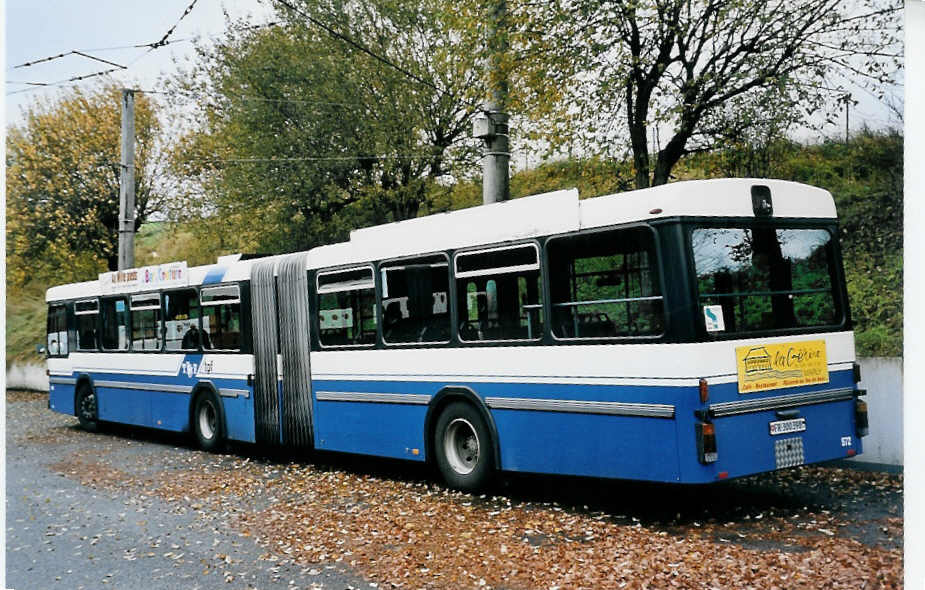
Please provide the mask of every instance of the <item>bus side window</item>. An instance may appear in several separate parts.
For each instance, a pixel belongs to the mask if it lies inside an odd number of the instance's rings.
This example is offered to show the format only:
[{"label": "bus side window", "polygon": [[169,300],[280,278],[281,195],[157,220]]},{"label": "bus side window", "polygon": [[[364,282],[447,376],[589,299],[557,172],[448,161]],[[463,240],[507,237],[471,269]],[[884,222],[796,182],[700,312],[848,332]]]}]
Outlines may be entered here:
[{"label": "bus side window", "polygon": [[202,320],[204,336],[202,345],[209,350],[239,351],[241,347],[241,311],[240,294],[238,284],[217,287],[203,288],[201,292],[201,302],[203,309],[203,316]]},{"label": "bus side window", "polygon": [[449,267],[445,255],[433,255],[420,258],[383,263],[380,269],[382,276],[382,290],[381,307],[383,319],[383,338],[386,343],[448,342],[450,338],[449,293]]},{"label": "bus side window", "polygon": [[457,281],[459,334],[462,341],[486,341],[529,340],[541,338],[543,331],[543,320],[541,296],[542,286],[540,275],[539,251],[536,245],[531,243],[522,245],[459,253],[455,259]]},{"label": "bus side window", "polygon": [[658,275],[653,232],[647,226],[601,232],[593,232],[552,239],[547,244],[553,315],[552,322],[553,333],[556,337],[573,339],[652,336],[660,335],[664,329],[663,303]]},{"label": "bus side window", "polygon": [[47,324],[47,352],[48,356],[62,356],[68,353],[67,331],[66,320],[66,307],[63,305],[53,305],[48,307]]},{"label": "bus side window", "polygon": [[102,329],[101,338],[101,349],[121,351],[129,349],[129,336],[128,332],[129,326],[129,313],[125,298],[102,299],[101,304]]},{"label": "bus side window", "polygon": [[160,337],[160,295],[156,292],[142,295],[133,295],[131,299],[132,349],[138,351],[159,351],[161,346]]},{"label": "bus side window", "polygon": [[165,347],[168,351],[191,350],[199,350],[203,337],[199,327],[200,307],[198,293],[193,289],[176,290],[164,293],[165,311],[164,325],[165,341]]},{"label": "bus side window", "polygon": [[75,350],[79,351],[94,351],[99,347],[98,338],[99,302],[95,299],[90,300],[76,301],[75,306],[76,332],[77,345]]},{"label": "bus side window", "polygon": [[319,341],[323,347],[344,346],[361,346],[372,345],[376,342],[377,324],[375,305],[375,287],[372,267],[367,266],[330,272],[319,272],[317,276],[316,291],[318,295],[318,309]]}]

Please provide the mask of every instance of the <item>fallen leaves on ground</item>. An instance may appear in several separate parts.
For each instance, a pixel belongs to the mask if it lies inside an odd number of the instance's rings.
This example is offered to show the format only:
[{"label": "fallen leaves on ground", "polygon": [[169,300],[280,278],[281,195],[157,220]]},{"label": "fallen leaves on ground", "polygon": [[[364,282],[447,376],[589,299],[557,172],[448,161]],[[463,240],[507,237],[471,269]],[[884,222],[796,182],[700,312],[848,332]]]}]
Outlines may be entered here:
[{"label": "fallen leaves on ground", "polygon": [[[94,437],[95,452],[76,451],[50,467],[84,485],[119,493],[153,495],[182,510],[196,510],[199,518],[212,518],[263,545],[267,562],[303,564],[307,569],[335,564],[362,574],[379,588],[440,589],[479,588],[529,589],[614,588],[789,588],[902,588],[902,476],[827,467],[806,467],[748,478],[720,486],[695,489],[665,486],[664,498],[682,504],[685,494],[704,494],[694,505],[703,518],[690,512],[666,519],[636,508],[631,498],[596,501],[601,490],[619,495],[633,486],[588,484],[589,507],[571,504],[584,490],[561,491],[564,503],[529,495],[476,496],[450,491],[431,481],[374,476],[359,470],[313,464],[229,455],[213,455],[181,447],[164,447],[135,457],[136,464],[116,458],[120,445],[144,444],[116,436],[91,435],[70,427],[58,433],[64,446],[69,436]],[[874,502],[880,512],[856,518],[861,506]]]},{"label": "fallen leaves on ground", "polygon": [[48,393],[28,390],[8,390],[6,392],[6,403],[15,402],[26,402],[48,400]]}]

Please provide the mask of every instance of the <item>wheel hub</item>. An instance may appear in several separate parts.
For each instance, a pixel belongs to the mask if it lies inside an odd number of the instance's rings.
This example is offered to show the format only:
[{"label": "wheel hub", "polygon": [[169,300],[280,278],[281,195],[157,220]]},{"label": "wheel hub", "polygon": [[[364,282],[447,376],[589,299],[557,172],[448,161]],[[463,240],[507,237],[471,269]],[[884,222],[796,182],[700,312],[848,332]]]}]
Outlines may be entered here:
[{"label": "wheel hub", "polygon": [[200,407],[198,420],[199,428],[201,435],[207,440],[212,439],[215,435],[217,424],[217,415],[215,409],[211,403],[205,403]]},{"label": "wheel hub", "polygon": [[456,418],[447,426],[443,441],[444,453],[452,469],[460,475],[466,475],[472,472],[479,462],[480,450],[480,444],[475,429],[471,423],[463,418]]},{"label": "wheel hub", "polygon": [[96,415],[96,404],[95,395],[92,393],[88,393],[81,397],[80,404],[80,412],[82,417],[86,420],[94,420]]}]

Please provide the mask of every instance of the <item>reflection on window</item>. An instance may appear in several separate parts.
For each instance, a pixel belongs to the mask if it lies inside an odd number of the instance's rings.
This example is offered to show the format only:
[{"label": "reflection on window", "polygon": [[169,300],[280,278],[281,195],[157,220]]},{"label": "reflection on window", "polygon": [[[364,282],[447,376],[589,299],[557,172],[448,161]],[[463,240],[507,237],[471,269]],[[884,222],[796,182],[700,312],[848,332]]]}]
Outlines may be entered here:
[{"label": "reflection on window", "polygon": [[208,350],[217,350],[236,351],[241,349],[241,316],[239,287],[234,285],[209,288],[203,288],[201,292],[201,304],[203,308],[202,328],[205,334],[203,341],[204,348]]},{"label": "reflection on window", "polygon": [[[167,350],[198,350],[201,343],[205,338],[199,328],[200,308],[198,296],[195,290],[190,289],[164,293],[165,310],[165,341]],[[208,348],[210,343],[204,342]]]},{"label": "reflection on window", "polygon": [[102,322],[101,345],[104,350],[128,350],[129,346],[128,333],[128,307],[125,298],[116,298],[112,299],[102,299],[101,304],[101,316]]},{"label": "reflection on window", "polygon": [[559,338],[598,338],[656,336],[664,331],[663,303],[659,284],[653,232],[647,227],[602,232],[594,232],[550,240],[547,246],[553,311],[553,334]]},{"label": "reflection on window", "polygon": [[132,349],[136,351],[155,351],[160,350],[160,296],[156,294],[134,295],[131,299]]},{"label": "reflection on window", "polygon": [[47,321],[47,345],[46,349],[49,356],[67,355],[68,351],[66,316],[66,309],[64,305],[55,305],[48,308]]},{"label": "reflection on window", "polygon": [[450,336],[450,322],[448,300],[449,285],[448,264],[445,255],[436,255],[385,264],[379,268],[382,276],[382,308],[384,340],[388,343],[446,342]]},{"label": "reflection on window", "polygon": [[372,267],[360,268],[328,273],[318,274],[319,314],[319,340],[323,346],[350,346],[371,345],[375,343],[377,334],[376,306],[373,273]]},{"label": "reflection on window", "polygon": [[829,231],[822,229],[778,229],[767,227],[749,228],[701,228],[693,230],[691,237],[696,269],[700,306],[719,306],[722,312],[725,333],[831,325],[837,323],[837,310],[832,286],[835,269],[835,261]]},{"label": "reflection on window", "polygon": [[462,253],[456,256],[456,268],[459,320],[459,338],[464,341],[527,340],[540,338],[543,333],[540,271],[538,250],[534,244]]}]

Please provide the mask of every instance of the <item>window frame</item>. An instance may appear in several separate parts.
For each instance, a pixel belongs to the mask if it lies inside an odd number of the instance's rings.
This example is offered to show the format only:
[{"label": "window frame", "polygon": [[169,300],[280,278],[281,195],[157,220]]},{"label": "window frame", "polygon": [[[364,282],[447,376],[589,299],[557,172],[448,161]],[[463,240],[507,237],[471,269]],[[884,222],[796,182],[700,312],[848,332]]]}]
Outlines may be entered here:
[{"label": "window frame", "polygon": [[[541,248],[535,240],[524,242],[508,244],[501,246],[468,248],[455,251],[453,255],[454,279],[472,278],[489,274],[510,274],[533,270],[538,270],[542,274],[542,267]],[[469,255],[490,253],[523,248],[525,246],[532,246],[536,254],[536,264],[510,266],[459,272],[458,267],[459,258]]]},{"label": "window frame", "polygon": [[[313,282],[315,310],[312,314],[312,323],[316,331],[319,350],[350,349],[368,349],[375,348],[380,340],[381,330],[381,308],[380,290],[377,283],[377,272],[374,264],[370,262],[363,264],[354,264],[337,267],[330,267],[315,269]],[[360,344],[342,344],[332,345],[323,343],[320,326],[321,296],[327,294],[366,290],[371,288],[373,290],[374,308],[374,315],[376,322],[376,336],[372,343]],[[360,270],[370,270],[372,282],[371,286],[359,286],[343,289],[322,289],[320,283],[321,277]]]},{"label": "window frame", "polygon": [[[132,322],[131,324],[130,293],[120,293],[118,294],[102,296],[98,297],[99,305],[99,317],[98,324],[99,328],[98,341],[97,343],[99,352],[108,353],[128,353],[132,351],[131,330]],[[103,306],[107,301],[115,301],[120,299],[125,303],[126,325],[126,347],[109,349],[103,346],[104,319]]]},{"label": "window frame", "polygon": [[[554,344],[623,343],[632,343],[665,341],[671,332],[671,317],[667,303],[664,261],[660,240],[660,233],[654,225],[644,222],[633,222],[631,223],[592,228],[550,236],[543,242],[543,260],[547,278],[545,282],[547,322],[547,331]],[[556,306],[552,299],[551,294],[549,251],[550,243],[558,240],[635,229],[648,230],[652,237],[654,260],[650,262],[650,266],[655,272],[659,282],[659,290],[662,295],[639,298],[624,298],[617,302],[624,302],[655,300],[662,300],[662,330],[657,334],[651,334],[631,336],[576,337],[563,338],[557,335],[553,329],[553,313]]]},{"label": "window frame", "polygon": [[[847,286],[841,247],[838,237],[838,224],[836,218],[805,218],[705,217],[687,217],[682,219],[683,248],[687,259],[686,265],[690,286],[688,300],[692,310],[695,342],[709,342],[725,340],[744,339],[834,332],[852,330],[852,325],[847,295]],[[783,328],[744,332],[707,332],[704,326],[692,239],[693,229],[751,229],[755,227],[769,227],[775,229],[822,229],[830,234],[830,244],[836,258],[835,279],[837,284],[832,284],[832,292],[836,315],[837,323],[823,326]]]},{"label": "window frame", "polygon": [[[64,301],[46,302],[46,328],[45,345],[46,357],[51,358],[59,358],[68,357],[70,350],[70,338],[68,322],[68,302]],[[62,351],[60,336],[56,336],[57,340],[57,352],[52,354],[48,346],[48,337],[51,333],[48,330],[50,322],[52,318],[52,310],[61,310],[63,317],[63,332],[66,336],[67,344]],[[53,333],[59,335],[62,333],[61,326],[56,326],[58,329]]]},{"label": "window frame", "polygon": [[[130,313],[129,324],[131,329],[130,346],[130,350],[134,352],[151,353],[158,353],[164,350],[165,344],[164,331],[164,321],[163,317],[164,303],[161,291],[155,291],[156,292],[129,293],[129,307]],[[158,345],[156,349],[135,348],[134,340],[135,322],[135,311],[149,311],[152,310],[157,310],[159,311],[156,329]],[[157,305],[147,304],[135,305],[136,299],[140,301],[148,301],[157,298]]]},{"label": "window frame", "polygon": [[[375,264],[375,271],[378,287],[376,291],[377,301],[377,312],[379,319],[378,332],[380,336],[378,340],[384,348],[430,348],[445,347],[458,340],[455,333],[458,328],[455,316],[455,278],[452,271],[451,257],[448,251],[433,251],[382,260]],[[419,342],[390,342],[386,341],[382,323],[383,312],[382,308],[385,285],[383,279],[390,266],[403,267],[402,262],[412,262],[419,259],[438,256],[442,256],[446,262],[448,284],[447,293],[447,310],[450,334],[448,340]],[[441,263],[431,263],[432,267],[444,265]]]},{"label": "window frame", "polygon": [[[240,329],[240,340],[238,348],[206,348],[201,340],[199,345],[204,354],[223,353],[239,353],[243,351],[245,338],[244,331],[244,306],[242,300],[242,290],[239,283],[222,284],[205,286],[198,287],[198,294],[200,310],[200,330],[205,333],[203,326],[203,319],[206,315],[205,308],[218,306],[239,304],[239,316],[238,320]],[[203,301],[203,292],[233,288],[237,295],[236,299],[211,301],[207,302]]]},{"label": "window frame", "polygon": [[[80,299],[73,301],[75,321],[75,352],[98,352],[102,350],[99,340],[100,322],[100,300],[97,298]],[[79,317],[84,316],[91,316],[95,316],[94,321],[94,346],[91,348],[80,348],[79,325]],[[84,310],[78,310],[78,306],[83,303],[95,303],[95,309],[90,311]]]},{"label": "window frame", "polygon": [[160,294],[163,308],[162,321],[163,328],[161,351],[170,354],[185,354],[205,351],[202,345],[202,337],[200,336],[198,347],[188,349],[184,348],[168,349],[166,336],[167,330],[167,311],[168,309],[167,296],[171,294],[187,291],[191,291],[195,293],[199,309],[199,313],[196,326],[201,335],[202,332],[202,305],[200,292],[201,290],[201,285],[190,285],[177,287],[160,291]]},{"label": "window frame", "polygon": [[[453,260],[451,280],[454,293],[452,314],[455,330],[450,337],[463,346],[497,345],[501,344],[528,345],[540,344],[544,341],[546,333],[551,329],[547,303],[548,299],[547,270],[544,254],[545,248],[536,238],[521,241],[490,245],[482,245],[463,248],[453,252]],[[524,306],[533,309],[539,309],[547,319],[543,324],[542,328],[533,338],[519,339],[464,340],[459,333],[459,313],[457,300],[458,280],[490,275],[513,274],[537,269],[539,276],[539,286],[541,303]],[[470,254],[480,254],[522,248],[531,245],[537,254],[537,261],[535,265],[517,265],[456,273],[458,257]]]}]

